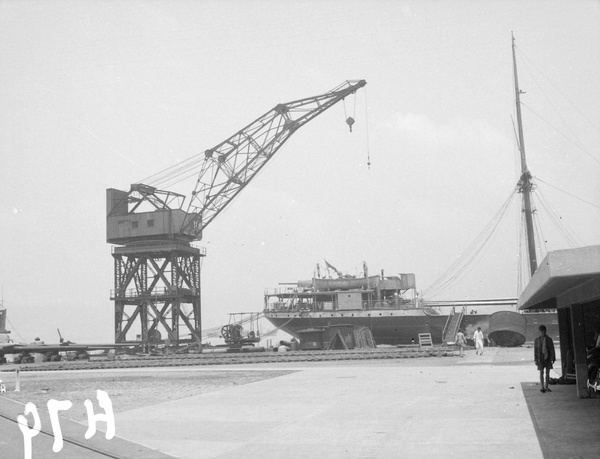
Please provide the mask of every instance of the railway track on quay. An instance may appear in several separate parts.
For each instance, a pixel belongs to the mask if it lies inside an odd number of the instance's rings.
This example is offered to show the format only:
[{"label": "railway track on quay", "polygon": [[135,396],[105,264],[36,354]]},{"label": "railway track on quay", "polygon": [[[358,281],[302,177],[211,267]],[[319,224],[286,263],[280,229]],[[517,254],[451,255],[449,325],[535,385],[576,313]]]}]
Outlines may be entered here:
[{"label": "railway track on quay", "polygon": [[53,371],[76,370],[118,369],[160,367],[178,367],[193,366],[279,363],[345,361],[389,359],[425,358],[430,357],[446,357],[456,355],[455,347],[436,346],[429,348],[391,348],[315,351],[298,351],[282,353],[268,351],[262,352],[238,352],[216,353],[208,352],[193,354],[155,355],[137,355],[117,356],[114,360],[100,359],[31,363],[27,364],[8,364],[0,366],[0,372],[14,371],[18,368],[22,371]]}]

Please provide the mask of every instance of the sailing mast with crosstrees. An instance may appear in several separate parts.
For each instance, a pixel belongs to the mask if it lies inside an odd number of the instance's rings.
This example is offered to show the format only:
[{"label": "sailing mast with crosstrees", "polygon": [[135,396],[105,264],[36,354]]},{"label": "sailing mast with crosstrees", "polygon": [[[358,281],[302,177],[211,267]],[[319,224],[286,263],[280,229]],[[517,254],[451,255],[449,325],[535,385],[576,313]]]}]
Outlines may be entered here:
[{"label": "sailing mast with crosstrees", "polygon": [[533,225],[533,212],[531,204],[531,193],[533,185],[532,180],[532,176],[527,166],[526,160],[522,121],[520,96],[523,92],[519,89],[515,51],[515,41],[514,34],[511,33],[512,37],[512,49],[514,76],[517,120],[518,128],[518,139],[521,163],[521,175],[518,184],[518,191],[523,194],[523,210],[525,217],[528,253],[529,257],[530,274],[532,277],[537,269],[537,261],[535,239]]}]

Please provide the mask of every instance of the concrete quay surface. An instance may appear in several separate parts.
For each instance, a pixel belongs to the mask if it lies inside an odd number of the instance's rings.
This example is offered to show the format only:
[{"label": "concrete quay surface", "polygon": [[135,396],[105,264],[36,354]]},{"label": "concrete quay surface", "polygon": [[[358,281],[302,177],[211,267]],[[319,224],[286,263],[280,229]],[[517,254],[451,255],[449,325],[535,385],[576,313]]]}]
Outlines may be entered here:
[{"label": "concrete quay surface", "polygon": [[[96,375],[121,384],[139,381],[145,396],[134,385],[126,399],[119,398],[119,385],[111,386],[115,402],[116,438],[109,441],[97,437],[96,446],[110,457],[248,458],[462,458],[471,455],[493,458],[515,457],[536,458],[600,457],[600,398],[577,399],[575,386],[553,385],[551,393],[541,393],[531,348],[486,348],[482,357],[469,350],[464,357],[433,357],[404,359],[235,365],[136,369],[132,380],[132,371],[116,370],[65,372],[52,384],[99,384]],[[0,457],[21,457],[23,437],[2,434],[0,438]],[[79,451],[54,453],[36,437],[34,441],[34,457],[99,457]],[[49,385],[59,372],[34,372],[27,381],[28,388],[37,383]],[[77,420],[61,421],[73,438],[81,438],[85,423],[81,417]],[[1,414],[8,420],[24,407],[9,405],[15,401],[0,397]],[[210,390],[188,393],[174,386],[187,380],[185,389],[205,384]],[[215,375],[229,384],[207,385]],[[0,431],[15,432],[15,427],[0,423]],[[155,398],[147,389],[162,388]]]},{"label": "concrete quay surface", "polygon": [[[564,395],[565,400],[576,401],[574,386],[556,386],[552,393],[541,394],[537,381],[538,373],[532,361],[532,349],[492,348],[479,357],[469,350],[464,358],[454,357],[330,364],[281,364],[276,367],[298,370],[293,373],[211,393],[137,409],[117,415],[118,433],[122,437],[179,458],[227,458],[231,457],[290,458],[405,458],[461,458],[471,455],[482,455],[487,458],[526,457],[580,457],[581,435],[569,444],[569,438],[564,438],[559,448],[549,447],[525,394],[529,392],[530,405],[550,406],[552,396]],[[549,439],[556,438],[563,412],[551,413],[543,409]],[[592,437],[584,443],[584,454],[598,454],[600,437]],[[570,415],[571,428],[576,431],[578,414]],[[597,400],[578,400],[583,408],[588,401],[598,408]],[[274,366],[247,366],[266,370]]]}]

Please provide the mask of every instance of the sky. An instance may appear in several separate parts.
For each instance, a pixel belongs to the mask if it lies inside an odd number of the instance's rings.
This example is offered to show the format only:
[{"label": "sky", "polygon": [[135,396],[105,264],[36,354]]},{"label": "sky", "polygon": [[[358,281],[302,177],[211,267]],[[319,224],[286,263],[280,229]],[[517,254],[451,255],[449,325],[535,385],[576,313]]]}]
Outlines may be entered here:
[{"label": "sky", "polygon": [[[326,260],[348,274],[360,274],[364,260],[372,272],[415,273],[419,290],[426,290],[464,253],[511,195],[520,174],[513,122],[515,110],[510,31],[516,38],[527,161],[545,205],[537,203],[542,251],[600,243],[600,27],[600,4],[596,1],[293,1],[0,1],[0,282],[14,340],[57,342],[57,327],[65,338],[80,342],[114,341],[113,269],[110,245],[106,243],[106,188],[122,189],[221,142],[279,103],[325,93],[346,80],[365,79],[368,85],[344,103],[357,120],[350,134],[341,102],[297,131],[260,173],[205,230],[201,245],[208,251],[202,265],[202,303],[203,329],[227,323],[229,312],[262,310],[264,289],[311,277],[316,264]],[[481,252],[462,280],[434,299],[513,297],[518,294],[520,204],[517,196],[486,251]],[[560,231],[553,221],[563,222],[567,229]],[[550,209],[550,217],[543,217],[542,207]]]}]

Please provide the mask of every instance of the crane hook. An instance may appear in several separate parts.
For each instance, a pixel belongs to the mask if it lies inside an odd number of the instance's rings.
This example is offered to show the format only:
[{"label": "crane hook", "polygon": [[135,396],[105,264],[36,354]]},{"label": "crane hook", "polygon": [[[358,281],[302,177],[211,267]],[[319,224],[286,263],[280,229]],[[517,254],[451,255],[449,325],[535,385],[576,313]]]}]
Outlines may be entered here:
[{"label": "crane hook", "polygon": [[352,132],[352,126],[355,122],[354,118],[350,117],[348,117],[346,121],[347,125],[348,124],[350,132]]}]

